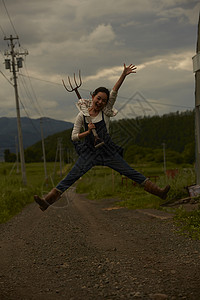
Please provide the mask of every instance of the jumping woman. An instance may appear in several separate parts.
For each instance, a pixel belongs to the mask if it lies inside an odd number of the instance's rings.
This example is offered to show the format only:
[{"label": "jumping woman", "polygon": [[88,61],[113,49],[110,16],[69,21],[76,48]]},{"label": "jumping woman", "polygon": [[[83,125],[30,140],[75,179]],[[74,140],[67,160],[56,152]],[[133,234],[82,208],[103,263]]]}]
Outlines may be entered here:
[{"label": "jumping woman", "polygon": [[[160,188],[143,175],[128,165],[128,163],[123,159],[121,148],[113,142],[109,134],[109,125],[110,117],[116,116],[116,112],[113,108],[117,95],[119,89],[127,76],[130,74],[136,73],[136,66],[131,64],[128,66],[124,65],[123,72],[115,84],[111,92],[105,87],[99,87],[93,92],[91,100],[81,99],[78,101],[77,106],[79,108],[79,112],[76,118],[72,132],[72,141],[79,156],[78,159],[73,167],[66,177],[59,182],[57,186],[52,189],[45,197],[33,196],[42,211],[44,211],[51,205],[60,198],[63,193],[82,176],[94,166],[107,166],[113,169],[144,187],[144,190],[161,198],[162,199],[166,199],[170,186],[168,185],[164,188]],[[96,142],[96,137],[94,134],[94,128],[98,137],[101,142],[99,148]],[[82,138],[85,142],[81,142]],[[83,133],[81,130],[83,127]]]}]

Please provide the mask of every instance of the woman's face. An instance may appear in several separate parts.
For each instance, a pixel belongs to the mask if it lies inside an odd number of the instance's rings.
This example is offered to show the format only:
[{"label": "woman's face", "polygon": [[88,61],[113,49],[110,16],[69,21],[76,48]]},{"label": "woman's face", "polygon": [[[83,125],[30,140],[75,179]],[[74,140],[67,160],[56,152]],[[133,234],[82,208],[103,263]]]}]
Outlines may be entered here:
[{"label": "woman's face", "polygon": [[108,98],[107,100],[107,96],[106,93],[102,92],[98,92],[97,95],[93,96],[92,95],[93,105],[95,109],[96,110],[100,111],[101,110],[106,106]]}]

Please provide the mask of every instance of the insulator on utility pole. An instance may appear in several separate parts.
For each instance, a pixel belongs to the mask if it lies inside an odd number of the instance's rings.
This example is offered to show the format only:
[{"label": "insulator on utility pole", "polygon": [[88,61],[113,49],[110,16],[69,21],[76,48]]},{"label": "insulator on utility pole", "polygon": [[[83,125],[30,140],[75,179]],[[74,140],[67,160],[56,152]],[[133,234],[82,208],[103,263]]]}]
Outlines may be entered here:
[{"label": "insulator on utility pole", "polygon": [[22,68],[23,67],[22,63],[23,59],[22,57],[19,57],[15,60],[17,60],[17,64],[18,68]]},{"label": "insulator on utility pole", "polygon": [[10,59],[5,59],[5,68],[7,69],[11,69],[11,66]]},{"label": "insulator on utility pole", "polygon": [[13,37],[11,34],[9,38],[6,38],[5,36],[4,40],[9,40],[10,42],[10,51],[6,51],[5,54],[7,56],[11,56],[11,60],[7,59],[5,61],[5,65],[6,69],[10,69],[10,70],[13,74],[14,85],[15,95],[16,104],[17,118],[18,138],[19,143],[20,155],[21,167],[22,177],[22,181],[24,185],[27,185],[26,173],[25,162],[24,154],[23,141],[21,126],[20,114],[19,101],[18,89],[17,82],[17,75],[16,73],[18,70],[22,65],[22,57],[20,61],[18,56],[16,59],[16,56],[23,55],[28,55],[27,51],[23,53],[20,53],[16,51],[15,50],[14,40],[18,40],[18,37]]}]

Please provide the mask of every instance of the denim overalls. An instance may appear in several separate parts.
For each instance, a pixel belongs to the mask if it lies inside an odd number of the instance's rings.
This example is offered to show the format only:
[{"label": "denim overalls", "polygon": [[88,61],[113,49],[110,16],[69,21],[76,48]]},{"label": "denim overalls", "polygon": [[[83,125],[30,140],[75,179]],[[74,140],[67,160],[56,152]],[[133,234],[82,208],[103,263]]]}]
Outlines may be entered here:
[{"label": "denim overalls", "polygon": [[[59,191],[63,192],[67,189],[82,176],[94,166],[100,165],[103,166],[107,166],[115,170],[121,174],[126,176],[137,183],[142,184],[146,179],[146,177],[129,166],[127,162],[122,158],[122,148],[115,144],[108,133],[104,119],[104,114],[102,111],[102,121],[95,123],[95,128],[100,139],[104,140],[104,144],[98,148],[94,148],[94,137],[92,133],[87,136],[86,137],[84,142],[73,142],[77,153],[78,153],[79,157],[75,164],[71,170],[67,175],[56,187]],[[84,115],[84,120],[85,132],[89,128]]]}]

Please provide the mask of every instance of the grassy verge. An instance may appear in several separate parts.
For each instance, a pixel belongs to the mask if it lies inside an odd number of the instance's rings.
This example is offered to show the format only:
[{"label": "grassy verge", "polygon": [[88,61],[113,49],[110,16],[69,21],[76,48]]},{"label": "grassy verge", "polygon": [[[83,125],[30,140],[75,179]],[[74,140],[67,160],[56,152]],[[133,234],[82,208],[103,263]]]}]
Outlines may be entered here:
[{"label": "grassy verge", "polygon": [[[122,207],[126,207],[130,209],[139,209],[150,208],[161,209],[171,211],[171,208],[161,208],[160,205],[164,201],[155,196],[147,193],[138,185],[133,185],[131,180],[124,181],[122,185],[122,176],[107,168],[97,167],[93,169],[80,180],[77,187],[77,192],[82,193],[87,193],[87,196],[91,199],[99,200],[103,198],[116,198],[116,204]],[[189,196],[186,187],[195,183],[195,175],[193,167],[187,166],[180,168],[178,174],[173,178],[169,178],[164,175],[160,166],[152,165],[153,166],[145,165],[139,165],[134,168],[146,175],[144,176],[150,177],[159,176],[156,182],[157,186],[163,187],[167,184],[170,184],[171,188],[168,197],[172,203],[173,202]],[[185,211],[182,206],[178,209],[172,211],[175,213],[175,222],[179,229],[178,232],[196,239],[200,239],[200,210],[189,212]],[[177,167],[170,166],[172,169]]]},{"label": "grassy verge", "polygon": [[[13,169],[13,164],[7,163],[0,163],[0,173],[1,179],[0,186],[1,190],[0,197],[0,223],[3,223],[7,221],[22,210],[22,208],[33,201],[33,194],[44,194],[54,186],[53,180],[53,175],[52,175],[47,182],[44,178],[44,167],[42,163],[27,164],[26,167],[27,184],[25,187],[22,183],[21,173],[17,174],[16,169]],[[54,163],[47,163],[47,171],[49,175],[54,173]],[[55,177],[55,181],[60,179],[56,173]]]},{"label": "grassy verge", "polygon": [[195,239],[200,240],[200,209],[190,212],[185,211],[181,206],[176,212],[175,221],[179,229],[178,232],[193,239]]}]

